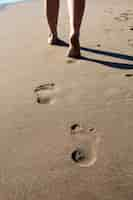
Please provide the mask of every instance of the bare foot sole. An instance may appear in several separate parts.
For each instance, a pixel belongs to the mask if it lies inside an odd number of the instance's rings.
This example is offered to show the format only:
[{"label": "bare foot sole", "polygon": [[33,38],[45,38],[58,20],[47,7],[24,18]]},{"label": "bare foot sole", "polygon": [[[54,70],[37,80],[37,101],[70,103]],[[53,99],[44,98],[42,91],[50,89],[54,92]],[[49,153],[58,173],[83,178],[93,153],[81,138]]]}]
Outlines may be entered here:
[{"label": "bare foot sole", "polygon": [[80,47],[79,38],[78,36],[73,35],[70,40],[70,45],[67,55],[67,57],[76,58],[77,58],[77,59],[81,57],[80,51]]}]

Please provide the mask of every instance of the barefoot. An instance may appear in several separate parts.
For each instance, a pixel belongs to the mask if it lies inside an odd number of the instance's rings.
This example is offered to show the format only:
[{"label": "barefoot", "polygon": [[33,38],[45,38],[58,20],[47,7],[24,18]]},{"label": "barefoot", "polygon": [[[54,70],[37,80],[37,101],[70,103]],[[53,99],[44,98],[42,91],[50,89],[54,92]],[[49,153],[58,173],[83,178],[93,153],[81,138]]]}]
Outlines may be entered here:
[{"label": "barefoot", "polygon": [[51,45],[63,46],[67,46],[67,44],[62,40],[58,38],[57,34],[49,34],[48,40],[48,44]]},{"label": "barefoot", "polygon": [[76,58],[80,58],[81,57],[80,50],[79,36],[75,35],[73,35],[72,37],[71,35],[70,41],[70,45],[67,55],[69,57]]},{"label": "barefoot", "polygon": [[48,44],[53,45],[55,45],[57,43],[58,39],[57,34],[54,34],[50,33],[48,37]]}]

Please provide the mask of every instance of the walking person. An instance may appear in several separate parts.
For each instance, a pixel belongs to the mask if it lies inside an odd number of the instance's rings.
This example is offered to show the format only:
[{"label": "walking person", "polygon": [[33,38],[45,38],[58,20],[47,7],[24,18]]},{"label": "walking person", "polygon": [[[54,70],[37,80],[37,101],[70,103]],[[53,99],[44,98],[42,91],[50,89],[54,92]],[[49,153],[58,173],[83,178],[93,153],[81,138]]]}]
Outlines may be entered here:
[{"label": "walking person", "polygon": [[[68,6],[69,20],[70,26],[69,45],[69,49],[67,55],[68,57],[79,58],[80,58],[81,54],[80,53],[80,43],[79,39],[80,35],[80,29],[85,8],[85,0],[67,0],[68,2]],[[60,40],[58,37],[58,18],[59,14],[60,0],[46,0],[46,11],[47,19],[50,31],[49,37],[48,39],[48,43],[52,45],[58,45],[60,41]]]}]

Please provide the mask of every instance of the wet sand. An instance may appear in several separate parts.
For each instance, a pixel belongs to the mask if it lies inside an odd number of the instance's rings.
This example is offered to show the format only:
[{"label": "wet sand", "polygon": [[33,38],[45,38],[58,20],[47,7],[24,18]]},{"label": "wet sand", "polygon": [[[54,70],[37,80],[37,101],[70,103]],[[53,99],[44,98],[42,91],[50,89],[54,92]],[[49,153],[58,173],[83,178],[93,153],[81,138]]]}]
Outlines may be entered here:
[{"label": "wet sand", "polygon": [[[96,0],[87,2],[86,12],[81,34],[82,60],[75,60],[66,58],[67,47],[49,47],[47,44],[47,23],[43,16],[43,2],[39,0],[26,3],[25,2],[6,7],[0,11],[0,94],[0,165],[0,199],[5,200],[63,200],[67,199],[72,200],[132,200],[133,194],[132,190],[133,186],[133,150],[132,139],[133,125],[132,121],[133,117],[133,33],[132,29],[133,25],[133,4],[132,0],[112,0],[108,2],[104,0],[100,1]],[[83,168],[71,160],[71,150],[75,144],[71,141],[70,128],[75,123],[82,124],[86,127],[95,127],[97,136],[100,137],[100,143],[96,153],[97,159],[95,163],[87,168]],[[64,41],[68,42],[68,33],[69,27],[66,6],[66,1],[64,0],[61,5],[60,24],[59,32],[61,37]],[[38,90],[43,97],[42,103],[37,101]],[[46,87],[45,83],[55,83],[52,87]],[[44,90],[42,94],[40,90]]]}]

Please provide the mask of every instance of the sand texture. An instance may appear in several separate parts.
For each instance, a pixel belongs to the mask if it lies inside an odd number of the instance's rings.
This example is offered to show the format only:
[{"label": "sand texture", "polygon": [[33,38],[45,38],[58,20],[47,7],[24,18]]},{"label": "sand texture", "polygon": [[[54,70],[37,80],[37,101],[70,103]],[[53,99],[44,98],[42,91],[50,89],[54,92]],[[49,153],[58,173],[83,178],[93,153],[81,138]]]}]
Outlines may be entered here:
[{"label": "sand texture", "polygon": [[[36,0],[10,5],[4,6],[0,8],[0,200],[117,200],[133,200],[133,0],[112,0],[108,1],[102,0],[91,0],[87,1],[85,16],[81,32],[82,59],[78,60],[66,58],[67,47],[50,47],[47,43],[48,30],[46,20],[43,11],[43,1],[34,1]],[[66,5],[66,0],[62,0],[59,24],[59,36],[68,44],[69,26]],[[88,167],[81,167],[84,162],[84,152],[88,157]],[[76,154],[76,162],[72,159],[72,153],[76,148],[79,152]]]}]

